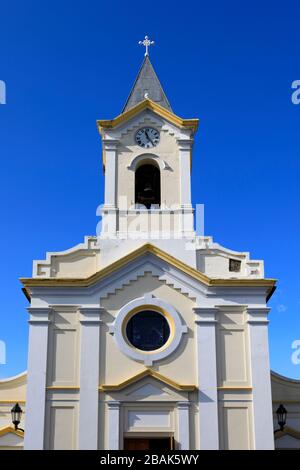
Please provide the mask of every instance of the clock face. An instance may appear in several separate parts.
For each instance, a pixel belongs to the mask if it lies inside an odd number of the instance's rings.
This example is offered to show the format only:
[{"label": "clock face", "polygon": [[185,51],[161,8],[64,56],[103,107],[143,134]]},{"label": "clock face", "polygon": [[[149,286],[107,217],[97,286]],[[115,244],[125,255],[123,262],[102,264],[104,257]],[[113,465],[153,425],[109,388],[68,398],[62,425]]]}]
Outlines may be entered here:
[{"label": "clock face", "polygon": [[135,136],[135,139],[138,145],[144,148],[150,148],[154,147],[159,143],[160,137],[159,132],[155,129],[150,127],[146,127],[138,130]]}]

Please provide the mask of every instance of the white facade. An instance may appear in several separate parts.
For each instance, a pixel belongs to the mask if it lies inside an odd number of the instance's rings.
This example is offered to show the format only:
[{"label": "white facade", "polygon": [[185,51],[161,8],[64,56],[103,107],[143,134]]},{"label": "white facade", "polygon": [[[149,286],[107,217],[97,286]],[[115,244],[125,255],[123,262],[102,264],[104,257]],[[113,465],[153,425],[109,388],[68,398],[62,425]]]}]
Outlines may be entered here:
[{"label": "white facade", "polygon": [[[173,114],[164,96],[165,107],[158,104],[151,96],[162,96],[161,90],[150,87],[150,97],[142,100],[114,120],[98,122],[102,140],[105,171],[105,200],[101,213],[103,217],[102,229],[98,236],[86,237],[83,243],[64,252],[48,253],[45,260],[34,262],[32,278],[22,280],[30,303],[29,357],[27,385],[25,449],[118,449],[159,438],[169,442],[170,447],[180,449],[272,449],[274,445],[268,338],[268,314],[267,301],[274,289],[275,280],[264,278],[263,262],[250,260],[249,254],[229,250],[212,241],[212,237],[195,235],[190,180],[193,140],[198,120],[184,120]],[[132,316],[144,311],[152,311],[164,318],[169,330],[165,343],[156,350],[144,350],[134,346],[129,340],[128,325]],[[156,166],[160,176],[160,204],[149,209],[136,207],[136,170],[145,164]],[[152,148],[141,148],[136,141],[136,131],[153,127],[159,134],[159,142]],[[143,67],[147,64],[146,79],[151,80],[151,68],[146,58],[129,102],[137,100],[137,91],[143,91]]]}]

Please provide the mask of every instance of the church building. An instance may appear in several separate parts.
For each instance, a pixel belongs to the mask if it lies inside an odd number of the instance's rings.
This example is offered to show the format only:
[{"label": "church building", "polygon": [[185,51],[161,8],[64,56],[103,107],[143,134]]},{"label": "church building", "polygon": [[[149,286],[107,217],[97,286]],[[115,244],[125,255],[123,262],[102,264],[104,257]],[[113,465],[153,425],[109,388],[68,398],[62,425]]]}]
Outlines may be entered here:
[{"label": "church building", "polygon": [[[208,236],[196,234],[191,196],[191,171],[194,141],[199,119],[183,118],[175,114],[150,61],[148,50],[151,41],[145,38],[146,54],[126,103],[118,117],[96,121],[102,142],[102,161],[105,178],[104,203],[101,207],[99,233],[85,237],[83,242],[65,251],[47,253],[44,260],[34,261],[32,277],[21,279],[24,292],[29,301],[29,339],[28,372],[0,382],[0,448],[51,449],[166,450],[213,449],[274,449],[273,412],[283,403],[296,424],[279,432],[275,439],[285,447],[300,447],[300,382],[284,378],[270,371],[268,336],[268,301],[274,292],[276,280],[265,278],[263,261],[251,259],[248,252],[239,252],[223,247]],[[23,408],[23,432],[10,427],[10,409],[16,401]]]}]

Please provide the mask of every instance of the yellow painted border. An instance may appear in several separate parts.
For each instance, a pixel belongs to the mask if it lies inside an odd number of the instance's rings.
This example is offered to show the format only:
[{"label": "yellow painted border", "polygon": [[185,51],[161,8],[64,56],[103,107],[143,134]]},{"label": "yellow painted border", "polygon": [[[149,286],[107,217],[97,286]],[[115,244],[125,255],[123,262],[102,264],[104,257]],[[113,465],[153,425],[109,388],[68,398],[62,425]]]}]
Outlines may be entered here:
[{"label": "yellow painted border", "polygon": [[109,385],[107,384],[103,384],[99,386],[99,391],[105,392],[108,391],[119,391],[137,382],[146,377],[152,377],[172,387],[177,390],[182,391],[193,391],[197,390],[197,386],[193,385],[185,385],[179,384],[171,379],[168,378],[162,375],[157,372],[150,369],[145,369],[145,370],[130,378],[118,384]]},{"label": "yellow painted border", "polygon": [[[130,311],[126,316],[123,321],[122,326],[122,333],[125,340],[128,346],[142,354],[149,355],[155,354],[164,350],[170,345],[174,338],[175,334],[175,324],[173,319],[167,311],[160,307],[149,304],[145,304],[137,307]],[[129,320],[136,314],[144,310],[150,310],[155,311],[159,313],[165,317],[169,325],[170,330],[170,334],[168,339],[166,343],[160,348],[152,351],[144,351],[134,347],[130,342],[127,337],[126,332],[126,327]]]},{"label": "yellow painted border", "polygon": [[275,433],[275,440],[276,440],[286,435],[289,435],[295,438],[300,440],[300,431],[294,429],[287,426],[286,426],[283,431],[279,431]]},{"label": "yellow painted border", "polygon": [[241,287],[268,287],[268,298],[273,292],[277,283],[275,279],[212,279],[199,271],[155,246],[150,243],[146,243],[123,257],[107,266],[91,276],[84,278],[21,278],[20,280],[26,289],[37,286],[43,286],[48,287],[52,286],[69,287],[88,287],[116,271],[128,263],[145,254],[150,253],[172,265],[190,276],[208,286]]},{"label": "yellow painted border", "polygon": [[18,403],[25,404],[26,402],[25,400],[21,400],[17,399],[13,400],[9,399],[11,400],[0,400],[0,405],[5,404],[14,404]]},{"label": "yellow painted border", "polygon": [[[119,115],[114,119],[110,120],[97,120],[97,126],[100,134],[102,137],[105,129],[112,129],[127,121],[145,109],[149,109],[156,113],[170,122],[182,128],[191,128],[195,132],[197,131],[199,119],[183,119],[153,101],[149,99],[145,99],[132,108],[126,112]],[[104,171],[106,164],[106,156],[104,147],[103,145],[102,158],[103,165]]]},{"label": "yellow painted border", "polygon": [[11,426],[7,426],[5,427],[0,429],[0,437],[1,437],[9,433],[11,433],[23,438],[24,437],[24,433],[20,430],[16,430]]},{"label": "yellow painted border", "polygon": [[111,120],[97,120],[97,126],[101,135],[103,129],[112,129],[134,117],[137,114],[145,109],[149,109],[156,113],[167,120],[178,126],[182,128],[190,128],[194,130],[194,132],[197,130],[199,121],[198,119],[183,119],[171,112],[166,109],[155,102],[149,99],[145,99],[129,110],[119,115],[115,118]]}]

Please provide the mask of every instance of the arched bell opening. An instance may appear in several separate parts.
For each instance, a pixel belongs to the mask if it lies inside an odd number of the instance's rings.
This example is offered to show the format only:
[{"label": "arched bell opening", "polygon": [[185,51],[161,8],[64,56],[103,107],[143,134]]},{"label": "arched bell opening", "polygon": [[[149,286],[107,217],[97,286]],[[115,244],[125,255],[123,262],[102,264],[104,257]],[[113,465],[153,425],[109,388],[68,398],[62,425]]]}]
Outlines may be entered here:
[{"label": "arched bell opening", "polygon": [[151,205],[155,205],[160,207],[161,201],[161,185],[160,170],[156,164],[150,163],[146,163],[142,164],[136,169],[135,174],[135,204],[143,204],[147,209],[151,209]]}]

